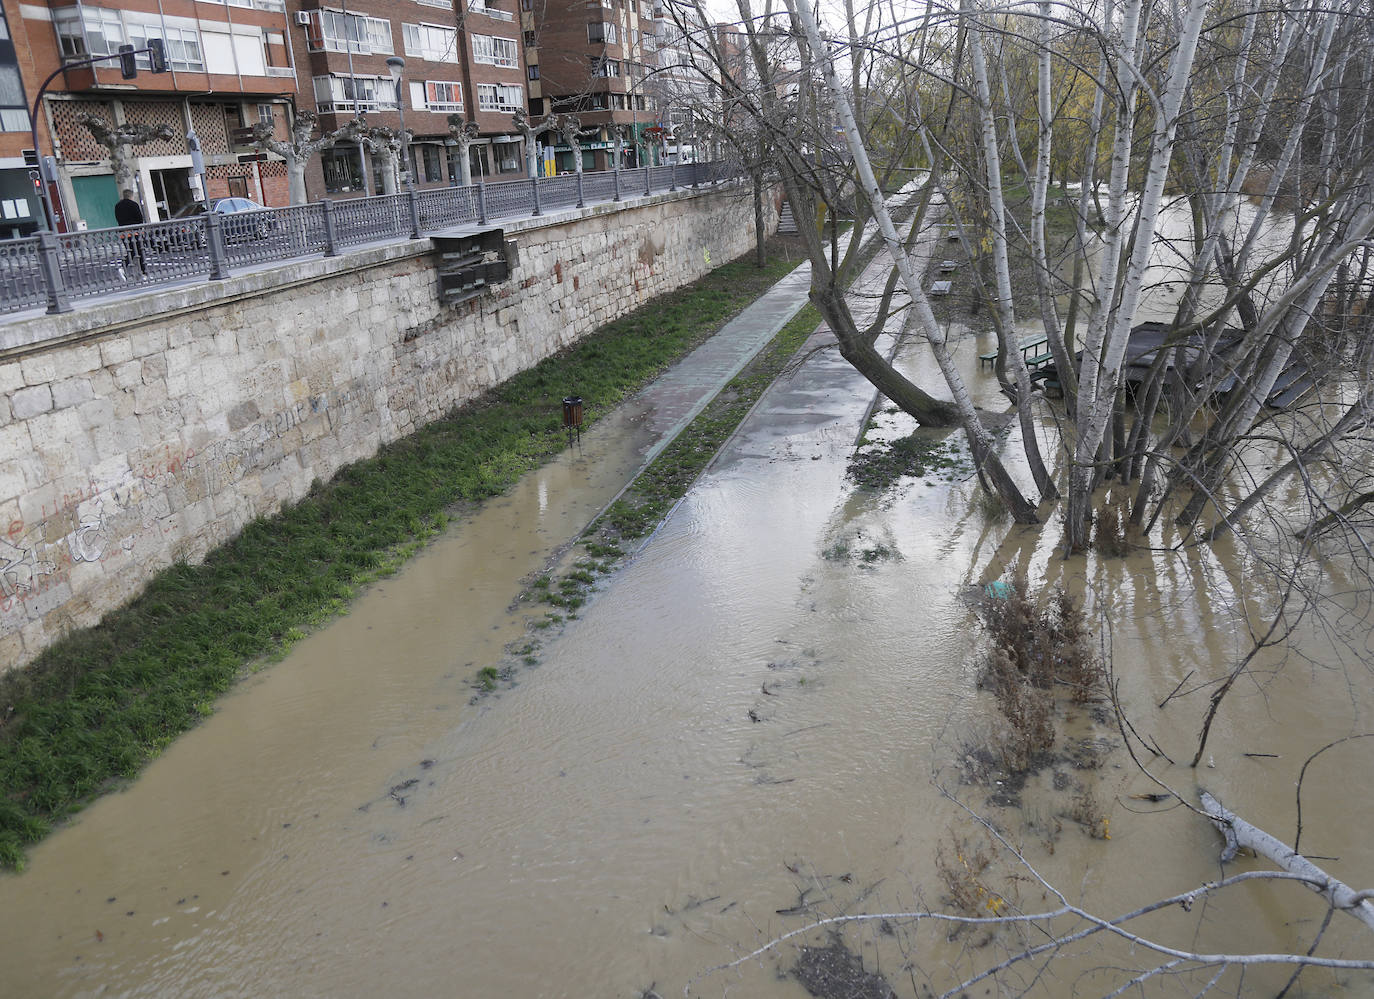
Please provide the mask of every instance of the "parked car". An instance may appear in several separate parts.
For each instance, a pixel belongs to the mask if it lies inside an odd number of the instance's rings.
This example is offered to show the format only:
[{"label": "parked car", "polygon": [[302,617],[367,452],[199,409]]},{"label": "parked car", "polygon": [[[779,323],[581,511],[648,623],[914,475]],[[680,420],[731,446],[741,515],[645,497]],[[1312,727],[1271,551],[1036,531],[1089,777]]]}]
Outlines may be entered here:
[{"label": "parked car", "polygon": [[[237,242],[264,238],[277,227],[276,219],[269,215],[255,216],[249,213],[265,211],[264,206],[246,198],[228,197],[214,200],[211,204],[211,211],[224,216],[223,229],[226,241]],[[173,214],[172,219],[194,218],[205,213],[205,205],[200,202],[192,202]]]}]

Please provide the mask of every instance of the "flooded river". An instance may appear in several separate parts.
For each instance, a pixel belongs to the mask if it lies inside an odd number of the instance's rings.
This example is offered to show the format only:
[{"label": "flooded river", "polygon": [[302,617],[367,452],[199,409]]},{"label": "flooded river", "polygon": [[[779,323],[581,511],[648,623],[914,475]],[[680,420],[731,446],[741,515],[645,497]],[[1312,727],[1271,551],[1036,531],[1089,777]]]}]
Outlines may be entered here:
[{"label": "flooded river", "polygon": [[[662,528],[498,695],[473,700],[472,676],[520,635],[519,580],[540,570],[616,491],[652,439],[653,412],[631,406],[569,453],[461,525],[335,622],[235,690],[204,725],[180,739],[127,791],[104,798],[32,852],[27,873],[0,879],[0,991],[7,996],[421,997],[806,996],[791,970],[802,943],[825,944],[823,932],[792,940],[734,968],[706,973],[822,916],[939,907],[946,891],[935,862],[995,849],[958,802],[993,820],[1070,899],[1111,915],[1219,876],[1217,834],[1183,809],[1130,797],[1156,790],[1118,749],[1099,771],[1055,764],[1029,785],[1018,809],[990,802],[997,789],[960,783],[960,761],[998,722],[976,685],[979,641],[963,590],[999,576],[1013,559],[1080,594],[1109,619],[1114,668],[1137,728],[1184,761],[1208,696],[1197,692],[1155,709],[1183,678],[1215,677],[1248,643],[1241,607],[1262,604],[1228,552],[1063,562],[1052,551],[1057,532],[1015,529],[978,499],[972,481],[917,481],[885,494],[856,492],[844,474],[872,394],[834,354],[822,355],[779,384]],[[1224,705],[1209,747],[1213,768],[1154,767],[1185,793],[1202,783],[1242,814],[1292,841],[1295,781],[1304,759],[1331,740],[1371,729],[1368,668],[1311,628],[1298,655],[1275,656]],[[1336,747],[1309,769],[1303,795],[1304,846],[1359,888],[1374,882],[1373,738]],[[1306,948],[1323,911],[1295,887],[1258,885],[1139,926],[1173,945],[1201,950]],[[1002,959],[1006,939],[896,921],[850,926],[843,939],[906,997]],[[1034,995],[1105,995],[1154,962],[1141,951],[1081,943],[1042,973],[1043,959],[968,994],[1013,994],[1041,973]],[[979,877],[1024,910],[1048,907],[1043,890],[1002,858]],[[1371,974],[1308,973],[1292,995],[1374,995]],[[1089,792],[1110,820],[1109,839],[1093,838],[1067,813]],[[976,371],[985,339],[967,337],[959,353],[985,404],[997,405],[992,377]],[[1227,973],[1227,991],[1273,995],[1287,972]],[[1367,957],[1368,944],[1337,916],[1322,953]],[[1197,994],[1212,970],[1198,978],[1151,978],[1146,994]],[[1075,734],[1120,742],[1113,723],[1079,714]]]}]

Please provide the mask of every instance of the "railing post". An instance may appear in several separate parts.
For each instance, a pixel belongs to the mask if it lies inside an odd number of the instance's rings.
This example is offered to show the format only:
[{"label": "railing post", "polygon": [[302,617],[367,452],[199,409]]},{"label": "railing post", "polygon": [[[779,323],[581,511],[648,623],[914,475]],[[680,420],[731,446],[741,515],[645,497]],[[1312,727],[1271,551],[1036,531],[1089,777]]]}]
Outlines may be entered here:
[{"label": "railing post", "polygon": [[699,189],[700,185],[700,165],[694,162],[691,166],[692,168],[692,181],[691,186],[695,189]]},{"label": "railing post", "polygon": [[47,313],[52,314],[68,312],[73,308],[66,296],[64,284],[58,259],[56,234],[50,230],[44,229],[38,233],[40,241],[39,248],[39,267],[46,290],[48,302]]},{"label": "railing post", "polygon": [[614,194],[613,201],[618,202],[622,200],[621,195],[619,162],[617,162],[616,166],[613,172],[613,186]]},{"label": "railing post", "polygon": [[481,224],[485,225],[488,221],[485,188],[485,184],[480,179],[477,188],[477,196],[479,212],[479,219]]},{"label": "railing post", "polygon": [[337,242],[337,223],[334,202],[329,199],[322,199],[321,204],[323,212],[325,239],[325,244],[324,256],[329,257],[338,255]]},{"label": "railing post", "polygon": [[646,163],[644,169],[646,183],[645,184],[645,196],[649,196],[651,193],[651,169],[650,165]]},{"label": "railing post", "polygon": [[534,206],[533,215],[536,216],[542,215],[542,211],[540,203],[538,177],[537,175],[530,180],[533,188],[533,198]]},{"label": "railing post", "polygon": [[205,215],[207,246],[209,254],[209,279],[214,280],[223,280],[229,276],[224,240],[222,215],[212,211]]},{"label": "railing post", "polygon": [[676,179],[676,171],[677,161],[675,158],[670,165],[670,192],[674,192],[677,190]]},{"label": "railing post", "polygon": [[413,186],[407,189],[407,199],[410,218],[411,230],[409,238],[414,239],[419,239],[421,235],[421,225],[418,196]]},{"label": "railing post", "polygon": [[576,174],[577,200],[576,207],[580,208],[584,207],[584,198],[583,173],[580,169]]}]

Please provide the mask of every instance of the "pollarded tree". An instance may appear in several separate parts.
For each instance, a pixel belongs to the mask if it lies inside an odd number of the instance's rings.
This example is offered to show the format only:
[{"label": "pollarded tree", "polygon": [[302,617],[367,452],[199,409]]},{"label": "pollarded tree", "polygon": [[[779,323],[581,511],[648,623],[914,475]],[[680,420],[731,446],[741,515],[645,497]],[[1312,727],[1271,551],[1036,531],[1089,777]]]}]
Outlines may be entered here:
[{"label": "pollarded tree", "polygon": [[472,185],[471,167],[469,152],[470,147],[480,136],[480,128],[476,122],[467,120],[460,114],[450,114],[447,119],[449,135],[456,147],[461,173],[461,185],[466,186]]},{"label": "pollarded tree", "polygon": [[136,176],[131,147],[146,144],[158,140],[171,140],[175,133],[170,126],[121,123],[112,125],[104,118],[98,115],[83,113],[76,118],[107,151],[113,171],[117,191],[136,190]]},{"label": "pollarded tree", "polygon": [[258,149],[268,151],[282,157],[285,163],[288,180],[289,202],[293,205],[305,204],[307,200],[305,173],[310,159],[321,151],[331,148],[338,140],[351,138],[354,132],[354,123],[350,123],[326,135],[313,137],[317,122],[317,115],[310,110],[297,111],[289,129],[289,138],[285,141],[275,138],[273,122],[261,121],[254,125],[254,144]]}]

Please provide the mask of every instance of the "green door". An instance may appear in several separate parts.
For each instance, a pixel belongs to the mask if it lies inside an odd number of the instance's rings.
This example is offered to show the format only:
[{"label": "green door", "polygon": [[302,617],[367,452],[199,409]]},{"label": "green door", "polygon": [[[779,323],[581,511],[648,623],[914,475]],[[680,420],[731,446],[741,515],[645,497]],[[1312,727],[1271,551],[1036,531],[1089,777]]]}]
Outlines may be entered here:
[{"label": "green door", "polygon": [[114,205],[120,199],[113,174],[96,176],[72,177],[72,185],[77,199],[77,213],[80,218],[84,219],[89,229],[106,228],[117,226],[114,215]]}]

